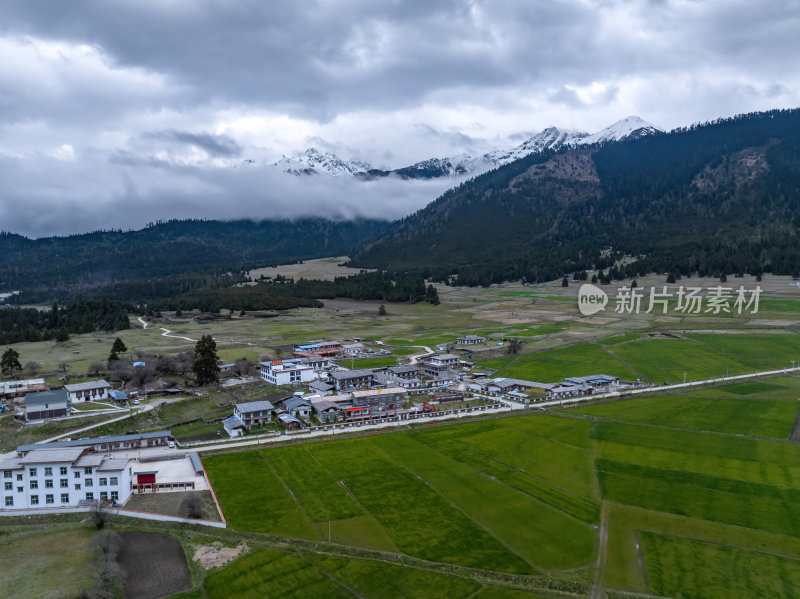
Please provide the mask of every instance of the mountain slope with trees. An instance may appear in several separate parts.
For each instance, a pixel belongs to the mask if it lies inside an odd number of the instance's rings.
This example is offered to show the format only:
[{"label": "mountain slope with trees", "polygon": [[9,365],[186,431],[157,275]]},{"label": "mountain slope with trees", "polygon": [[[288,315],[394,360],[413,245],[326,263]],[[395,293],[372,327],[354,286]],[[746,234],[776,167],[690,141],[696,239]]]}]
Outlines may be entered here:
[{"label": "mountain slope with trees", "polygon": [[579,269],[608,268],[623,255],[635,257],[626,267],[627,274],[656,271],[686,274],[759,273],[796,274],[800,265],[800,245],[797,234],[800,213],[800,110],[778,110],[745,115],[622,142],[530,155],[464,183],[446,193],[425,208],[395,223],[389,236],[367,246],[351,263],[356,266],[418,271],[442,281],[456,273],[461,284],[486,284],[511,279],[552,280]]},{"label": "mountain slope with trees", "polygon": [[[22,290],[21,302],[44,301],[53,296],[72,299],[79,293],[97,295],[98,287],[102,287],[102,294],[127,300],[145,297],[164,297],[197,289],[224,286],[231,283],[225,275],[261,266],[329,256],[350,255],[366,241],[373,240],[388,231],[389,222],[369,220],[331,221],[317,218],[292,221],[236,221],[178,220],[155,223],[136,231],[101,231],[71,236],[33,239],[10,233],[0,233],[0,291]],[[123,297],[114,293],[113,288],[124,282],[131,282]],[[171,287],[166,294],[152,288],[160,285],[159,280]]]}]

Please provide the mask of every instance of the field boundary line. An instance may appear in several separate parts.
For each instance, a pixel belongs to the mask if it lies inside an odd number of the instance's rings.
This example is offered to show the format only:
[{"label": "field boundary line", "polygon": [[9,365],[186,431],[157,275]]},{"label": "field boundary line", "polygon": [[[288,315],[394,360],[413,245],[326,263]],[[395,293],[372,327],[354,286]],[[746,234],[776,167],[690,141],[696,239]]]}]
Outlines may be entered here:
[{"label": "field boundary line", "polygon": [[601,510],[600,524],[598,534],[598,554],[596,563],[594,580],[590,597],[593,599],[602,599],[603,591],[602,581],[607,555],[608,522],[610,507],[608,503],[604,501]]},{"label": "field boundary line", "polygon": [[[520,555],[514,548],[510,546],[502,539],[490,528],[485,525],[476,518],[470,515],[466,510],[437,488],[428,480],[417,473],[388,454],[380,447],[372,443],[387,459],[419,480],[432,491],[464,516],[468,520],[475,524],[498,542],[498,543],[523,562],[529,565],[540,573],[547,571],[540,566],[529,561]],[[414,442],[419,443],[425,447],[434,451],[444,458],[460,463],[421,442],[412,439]],[[493,479],[494,480],[506,486],[510,486],[497,479]],[[485,477],[491,478],[481,472],[480,474]],[[516,488],[515,491],[519,492]]]}]

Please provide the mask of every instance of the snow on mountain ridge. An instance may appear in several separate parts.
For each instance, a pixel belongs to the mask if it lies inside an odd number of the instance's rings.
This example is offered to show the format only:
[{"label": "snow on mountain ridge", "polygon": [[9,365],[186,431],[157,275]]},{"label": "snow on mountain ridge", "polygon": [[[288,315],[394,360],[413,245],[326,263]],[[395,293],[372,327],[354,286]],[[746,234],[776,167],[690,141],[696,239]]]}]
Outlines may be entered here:
[{"label": "snow on mountain ridge", "polygon": [[419,178],[428,179],[444,177],[460,177],[480,174],[489,170],[512,162],[530,154],[549,150],[633,139],[664,131],[635,115],[631,115],[593,134],[582,131],[573,131],[550,127],[534,135],[515,147],[503,150],[494,150],[478,156],[463,154],[453,156],[429,158],[406,167],[389,171],[374,171],[365,176],[372,167],[367,163],[354,160],[346,161],[330,152],[322,152],[312,147],[302,153],[280,159],[272,165],[284,172],[295,175],[324,173],[332,176],[357,175],[366,178],[393,174],[405,178]]},{"label": "snow on mountain ridge", "polygon": [[371,166],[367,163],[355,160],[345,161],[331,152],[320,152],[317,148],[310,147],[302,153],[287,157],[285,156],[271,165],[286,173],[295,175],[324,173],[332,176],[351,175],[369,170]]}]

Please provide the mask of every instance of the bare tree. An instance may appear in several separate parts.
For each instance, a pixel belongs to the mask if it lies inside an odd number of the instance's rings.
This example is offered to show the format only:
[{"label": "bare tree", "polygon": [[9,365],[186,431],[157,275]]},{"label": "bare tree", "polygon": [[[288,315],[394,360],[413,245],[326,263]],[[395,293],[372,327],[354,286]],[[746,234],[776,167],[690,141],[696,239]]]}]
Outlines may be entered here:
[{"label": "bare tree", "polygon": [[235,362],[233,370],[236,375],[243,376],[254,376],[256,373],[256,368],[255,363],[250,360],[243,358]]},{"label": "bare tree", "polygon": [[105,369],[105,365],[101,362],[94,362],[88,367],[87,374],[90,376],[94,376],[96,377],[101,375]]},{"label": "bare tree", "polygon": [[264,352],[259,355],[258,361],[259,359],[259,362],[271,362],[274,358],[272,354],[268,352]]},{"label": "bare tree", "polygon": [[184,496],[179,506],[179,514],[185,518],[202,518],[204,515],[205,506],[201,497],[198,493],[187,492]]},{"label": "bare tree", "polygon": [[92,509],[90,517],[92,522],[96,527],[99,530],[103,529],[108,521],[110,516],[109,511],[108,513],[106,502],[102,500],[97,500],[92,505]]},{"label": "bare tree", "polygon": [[174,356],[165,355],[159,356],[155,362],[155,372],[162,376],[175,373],[177,370],[178,360]]},{"label": "bare tree", "polygon": [[143,366],[134,367],[131,373],[130,382],[134,387],[141,388],[145,386],[149,382],[153,381],[155,378],[155,370],[153,366],[148,363]]},{"label": "bare tree", "polygon": [[35,376],[39,371],[40,367],[40,363],[36,361],[28,361],[24,366],[24,370],[27,374],[31,376]]},{"label": "bare tree", "polygon": [[177,362],[176,367],[181,376],[185,376],[188,371],[190,370],[195,358],[194,351],[188,350],[178,355],[176,359]]},{"label": "bare tree", "polygon": [[119,380],[125,385],[132,378],[132,370],[128,363],[120,360],[110,362],[109,367],[113,377]]}]

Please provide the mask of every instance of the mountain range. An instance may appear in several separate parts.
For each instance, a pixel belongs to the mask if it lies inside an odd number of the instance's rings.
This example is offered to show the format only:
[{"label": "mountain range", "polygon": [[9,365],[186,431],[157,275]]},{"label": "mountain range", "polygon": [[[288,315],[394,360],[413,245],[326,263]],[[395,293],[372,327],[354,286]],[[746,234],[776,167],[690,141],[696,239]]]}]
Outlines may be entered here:
[{"label": "mountain range", "polygon": [[661,129],[636,116],[629,116],[594,134],[550,127],[532,136],[511,149],[498,149],[479,155],[462,154],[450,157],[430,158],[399,169],[385,170],[372,168],[369,163],[353,160],[344,160],[332,152],[324,152],[312,147],[301,153],[282,158],[271,165],[286,173],[294,175],[306,175],[323,174],[333,176],[354,176],[363,180],[392,176],[407,179],[457,178],[474,176],[517,160],[530,154],[567,147],[574,147],[633,139],[663,133]]},{"label": "mountain range", "polygon": [[712,275],[772,272],[800,276],[800,109],[748,114],[657,135],[638,135],[635,121],[630,136],[620,142],[594,145],[575,144],[534,152],[456,186],[419,211],[392,224],[389,235],[371,244],[353,258],[352,266],[419,271],[440,281],[458,280],[459,284],[481,285],[509,280],[548,281],[576,271],[612,267],[625,257],[625,273],[671,272],[677,275]]}]

